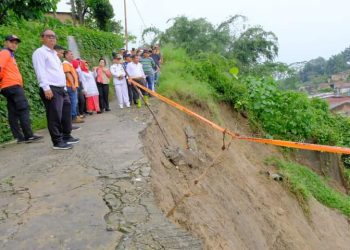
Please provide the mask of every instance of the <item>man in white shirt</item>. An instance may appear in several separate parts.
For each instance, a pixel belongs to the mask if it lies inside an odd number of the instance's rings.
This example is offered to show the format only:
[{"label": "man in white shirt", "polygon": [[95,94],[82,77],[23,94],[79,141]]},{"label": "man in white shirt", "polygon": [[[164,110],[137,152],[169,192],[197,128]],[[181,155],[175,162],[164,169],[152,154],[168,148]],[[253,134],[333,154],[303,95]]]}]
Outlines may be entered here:
[{"label": "man in white shirt", "polygon": [[[132,62],[128,63],[126,69],[126,70],[128,74],[128,78],[131,79],[144,86],[147,88],[146,76],[143,70],[143,66],[142,65],[139,61],[140,61],[140,56],[136,55],[134,55],[130,58],[132,58]],[[141,89],[142,94],[145,98],[145,102],[149,103],[148,102],[148,96],[145,91]],[[137,102],[137,107],[141,108],[141,102],[140,98],[137,93],[137,98],[136,96]]]},{"label": "man in white shirt", "polygon": [[43,45],[34,52],[32,57],[34,69],[40,86],[40,96],[45,106],[48,126],[54,149],[63,150],[72,148],[72,144],[78,143],[80,139],[73,138],[71,135],[72,126],[71,115],[71,105],[69,97],[66,90],[66,79],[61,62],[54,48],[57,42],[55,33],[51,30],[47,29],[41,33],[41,38]]}]

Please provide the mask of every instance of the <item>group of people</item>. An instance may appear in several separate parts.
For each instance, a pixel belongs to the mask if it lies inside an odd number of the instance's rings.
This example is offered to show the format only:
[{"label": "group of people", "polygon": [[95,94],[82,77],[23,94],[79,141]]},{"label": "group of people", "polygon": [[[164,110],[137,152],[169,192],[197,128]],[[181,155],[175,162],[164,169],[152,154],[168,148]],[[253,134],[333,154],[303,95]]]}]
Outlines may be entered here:
[{"label": "group of people", "polygon": [[[112,77],[118,102],[120,108],[129,107],[133,104],[140,108],[141,106],[140,94],[144,95],[144,100],[148,103],[148,94],[143,90],[138,89],[132,82],[136,82],[155,92],[155,86],[158,82],[162,59],[158,48],[126,51],[124,48],[112,53],[113,63],[108,69],[106,59],[100,58],[98,67],[90,67],[89,62],[79,58],[74,58],[73,52],[58,45],[56,34],[51,29],[45,29],[41,34],[42,47],[35,50],[32,56],[33,65],[39,84],[39,93],[45,108],[48,128],[53,145],[53,149],[62,150],[71,149],[75,143],[79,143],[79,139],[72,136],[70,131],[80,128],[73,123],[83,123],[86,115],[92,115],[94,111],[99,114],[110,111],[109,100],[109,83]],[[5,38],[4,48],[0,52],[0,86],[1,94],[5,96],[7,100],[8,116],[9,124],[13,135],[18,143],[28,143],[40,140],[43,136],[33,135],[29,115],[29,106],[23,90],[23,80],[17,65],[14,54],[21,40],[16,35],[10,35]]]},{"label": "group of people", "polygon": [[[110,69],[112,75],[118,101],[120,108],[129,107],[132,102],[138,107],[141,108],[141,98],[138,89],[130,83],[134,81],[155,92],[155,87],[158,82],[160,70],[160,66],[162,62],[162,58],[158,47],[156,46],[151,49],[139,50],[132,49],[130,52],[122,48],[119,53],[115,52],[112,53],[113,59],[113,63]],[[141,89],[141,94],[145,96],[145,100],[148,104],[148,97],[150,96]]]}]

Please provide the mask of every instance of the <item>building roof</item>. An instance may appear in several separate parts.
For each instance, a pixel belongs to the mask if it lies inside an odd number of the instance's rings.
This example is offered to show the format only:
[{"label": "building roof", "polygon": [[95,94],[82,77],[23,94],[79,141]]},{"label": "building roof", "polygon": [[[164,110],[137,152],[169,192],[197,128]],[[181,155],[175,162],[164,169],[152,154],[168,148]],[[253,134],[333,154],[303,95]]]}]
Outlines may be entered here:
[{"label": "building roof", "polygon": [[320,83],[319,85],[318,83],[318,88],[322,89],[323,88],[329,88],[330,87],[330,83]]},{"label": "building roof", "polygon": [[336,97],[332,96],[334,97],[329,97],[324,99],[327,100],[330,106],[330,109],[333,109],[337,107],[346,103],[349,103],[350,105],[350,97],[348,96],[342,97],[344,96],[340,97]]},{"label": "building roof", "polygon": [[350,82],[345,82],[341,83],[334,83],[335,88],[341,88],[339,89],[346,88],[350,88]]}]

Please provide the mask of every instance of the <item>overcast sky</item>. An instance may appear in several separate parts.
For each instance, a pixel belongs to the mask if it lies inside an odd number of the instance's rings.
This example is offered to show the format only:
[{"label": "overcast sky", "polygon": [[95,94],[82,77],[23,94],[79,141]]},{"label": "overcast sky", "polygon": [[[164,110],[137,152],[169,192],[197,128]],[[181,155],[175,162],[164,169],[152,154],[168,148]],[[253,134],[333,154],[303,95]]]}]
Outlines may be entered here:
[{"label": "overcast sky", "polygon": [[[128,27],[130,32],[139,37],[142,31],[145,27],[135,8],[134,2],[139,10],[146,26],[154,26],[164,31],[169,25],[165,22],[170,18],[185,15],[191,18],[205,17],[209,21],[214,24],[218,24],[231,16],[238,14],[245,15],[248,19],[249,25],[261,25],[265,30],[274,32],[277,36],[279,40],[279,61],[289,63],[309,60],[321,56],[328,58],[333,55],[338,53],[350,46],[350,27],[349,23],[350,15],[350,0],[245,0],[241,1],[219,0],[212,1],[194,0],[126,0],[128,9]],[[115,20],[124,20],[123,7],[123,0],[110,0],[114,8],[115,16]],[[59,4],[58,11],[69,10],[69,7],[64,4],[68,0],[64,0]]]}]

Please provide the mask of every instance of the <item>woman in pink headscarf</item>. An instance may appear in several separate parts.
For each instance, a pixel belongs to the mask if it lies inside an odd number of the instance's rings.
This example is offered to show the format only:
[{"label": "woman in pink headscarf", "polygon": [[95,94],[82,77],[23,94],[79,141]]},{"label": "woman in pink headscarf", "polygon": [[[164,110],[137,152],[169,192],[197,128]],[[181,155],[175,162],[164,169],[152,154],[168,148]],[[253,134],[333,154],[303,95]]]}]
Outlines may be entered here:
[{"label": "woman in pink headscarf", "polygon": [[95,79],[93,72],[89,71],[89,67],[87,62],[83,60],[82,59],[80,67],[81,69],[80,75],[83,88],[83,92],[86,98],[86,104],[87,112],[92,115],[94,110],[95,111],[100,114],[99,98],[99,94]]}]

